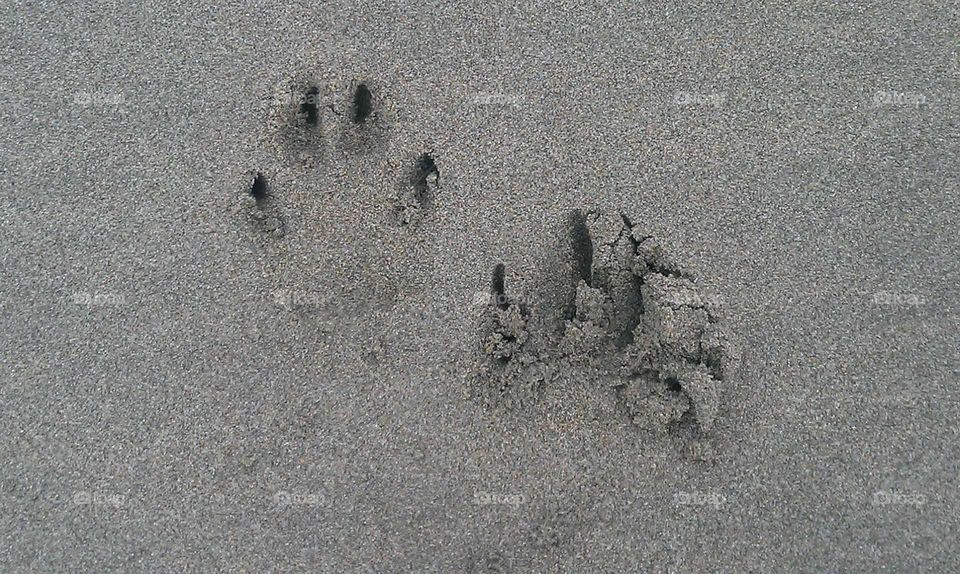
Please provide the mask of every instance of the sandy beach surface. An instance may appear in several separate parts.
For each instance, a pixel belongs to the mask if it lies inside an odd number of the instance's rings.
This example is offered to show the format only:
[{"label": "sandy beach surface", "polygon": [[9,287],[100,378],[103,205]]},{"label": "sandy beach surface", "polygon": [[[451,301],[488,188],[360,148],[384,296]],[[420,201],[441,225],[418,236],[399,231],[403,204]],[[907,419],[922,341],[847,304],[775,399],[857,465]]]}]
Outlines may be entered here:
[{"label": "sandy beach surface", "polygon": [[0,14],[0,168],[3,272],[0,285],[0,570],[7,572],[947,572],[960,570],[958,334],[960,174],[960,10],[953,2],[842,4],[554,3],[151,2],[6,2]]}]

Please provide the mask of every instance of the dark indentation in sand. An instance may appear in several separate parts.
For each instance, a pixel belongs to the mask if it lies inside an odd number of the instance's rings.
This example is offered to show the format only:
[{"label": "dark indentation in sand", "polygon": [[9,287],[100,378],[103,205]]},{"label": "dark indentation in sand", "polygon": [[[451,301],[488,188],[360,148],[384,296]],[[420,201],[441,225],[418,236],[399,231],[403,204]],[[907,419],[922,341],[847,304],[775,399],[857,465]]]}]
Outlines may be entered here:
[{"label": "dark indentation in sand", "polygon": [[651,266],[650,271],[664,276],[677,277],[683,277],[683,272],[677,269],[675,269],[661,265],[660,266],[652,267]]},{"label": "dark indentation in sand", "polygon": [[262,172],[256,172],[243,202],[246,206],[247,214],[259,231],[274,236],[283,236],[285,227],[283,214],[275,202],[267,178]]},{"label": "dark indentation in sand", "polygon": [[592,286],[593,280],[592,274],[593,260],[593,243],[586,222],[586,216],[583,211],[578,209],[571,212],[570,217],[571,236],[575,270],[579,279],[584,281],[588,286]]},{"label": "dark indentation in sand", "polygon": [[[642,296],[632,299],[631,304],[634,308],[633,314],[634,322],[628,326],[628,336],[625,342],[621,336],[620,343],[633,343],[633,332],[639,323],[644,311]],[[639,243],[633,235],[633,225],[628,215],[623,212],[619,212],[624,226],[623,233],[629,243],[632,252],[636,254]],[[629,280],[632,282],[635,293],[640,293],[643,282],[642,274],[632,273]]]},{"label": "dark indentation in sand", "polygon": [[502,263],[496,265],[494,269],[491,284],[491,294],[498,308],[504,311],[509,305],[505,292],[505,267]]},{"label": "dark indentation in sand", "polygon": [[682,392],[682,386],[679,380],[675,377],[668,377],[665,381],[666,386],[671,392],[678,393]]},{"label": "dark indentation in sand", "polygon": [[373,107],[372,100],[372,94],[366,84],[361,83],[357,87],[353,95],[352,114],[353,122],[358,124],[363,122],[371,115]]},{"label": "dark indentation in sand", "polygon": [[319,121],[319,89],[315,86],[308,89],[304,95],[304,100],[300,106],[300,113],[304,115],[307,125],[312,126],[317,126]]},{"label": "dark indentation in sand", "polygon": [[[669,257],[657,239],[641,233],[623,213],[573,211],[569,220],[577,282],[573,313],[566,318],[563,333],[553,351],[522,344],[533,335],[527,331],[527,312],[509,304],[506,309],[491,305],[486,330],[484,351],[488,365],[495,356],[509,356],[509,360],[502,368],[484,370],[488,388],[500,393],[531,381],[529,374],[534,373],[537,384],[591,384],[600,389],[612,389],[634,425],[660,433],[681,429],[696,440],[708,440],[718,416],[722,393],[736,358],[714,302],[703,295],[690,277]],[[522,331],[522,341],[512,335]],[[520,364],[537,369],[520,369]]]},{"label": "dark indentation in sand", "polygon": [[418,157],[396,201],[396,215],[401,225],[408,225],[420,221],[428,210],[432,208],[435,190],[439,184],[440,173],[433,156],[431,152],[425,152]]},{"label": "dark indentation in sand", "polygon": [[[625,314],[625,324],[623,329],[616,338],[616,346],[621,349],[635,342],[635,332],[645,311],[644,298],[640,295],[631,298],[628,304],[630,308],[629,312]],[[627,280],[631,285],[633,294],[641,294],[644,280],[642,275],[632,273],[628,276]],[[637,243],[632,236],[628,233],[627,238],[634,252],[637,250]],[[624,215],[623,217],[625,224],[629,226],[629,219]]]},{"label": "dark indentation in sand", "polygon": [[268,197],[268,188],[265,176],[258,171],[255,176],[250,190],[250,194],[255,200],[258,206],[262,206]]},{"label": "dark indentation in sand", "polygon": [[412,183],[415,189],[421,194],[425,194],[429,191],[428,178],[431,174],[435,175],[438,183],[440,174],[433,157],[430,153],[424,153],[418,159],[412,177]]}]

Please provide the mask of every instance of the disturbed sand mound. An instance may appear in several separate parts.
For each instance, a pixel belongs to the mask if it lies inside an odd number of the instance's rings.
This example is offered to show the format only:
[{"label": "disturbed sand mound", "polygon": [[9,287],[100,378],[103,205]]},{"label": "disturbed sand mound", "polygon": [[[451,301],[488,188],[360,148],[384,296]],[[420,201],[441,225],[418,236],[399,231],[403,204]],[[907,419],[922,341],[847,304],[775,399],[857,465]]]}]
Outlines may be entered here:
[{"label": "disturbed sand mound", "polygon": [[[659,433],[683,426],[702,436],[712,431],[720,409],[724,383],[731,374],[735,353],[721,322],[719,305],[700,293],[692,278],[670,259],[659,243],[619,213],[576,211],[571,217],[571,236],[578,280],[574,299],[566,310],[562,333],[556,337],[530,337],[531,307],[505,295],[503,265],[496,266],[491,287],[491,300],[481,326],[481,348],[473,393],[488,405],[511,408],[535,399],[544,386],[565,377],[614,391],[623,410],[636,426]],[[542,349],[534,348],[533,340],[551,341]]]},{"label": "disturbed sand mound", "polygon": [[481,359],[477,367],[477,376],[473,391],[486,404],[508,407],[520,406],[532,399],[537,395],[550,374],[550,362],[532,348],[528,328],[531,315],[526,305],[508,297],[504,290],[505,270],[501,263],[494,270],[491,288],[491,296],[489,308],[482,318]]}]

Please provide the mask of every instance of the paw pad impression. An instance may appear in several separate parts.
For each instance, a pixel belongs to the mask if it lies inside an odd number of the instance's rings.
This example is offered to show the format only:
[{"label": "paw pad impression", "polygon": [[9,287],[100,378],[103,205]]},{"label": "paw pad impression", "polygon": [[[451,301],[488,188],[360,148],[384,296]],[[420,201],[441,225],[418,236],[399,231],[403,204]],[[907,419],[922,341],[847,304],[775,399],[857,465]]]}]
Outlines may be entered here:
[{"label": "paw pad impression", "polygon": [[613,388],[634,425],[661,433],[676,424],[695,422],[701,433],[710,433],[718,416],[725,380],[730,373],[733,355],[714,300],[702,295],[693,281],[666,253],[658,241],[643,232],[622,214],[606,212],[583,213],[577,209],[570,218],[576,288],[565,315],[563,332],[552,353],[535,354],[524,346],[529,337],[523,313],[491,304],[483,351],[490,360],[518,362],[517,368],[501,368],[489,392],[504,392],[514,388],[535,364],[539,384],[546,384],[550,374],[603,382],[600,387]]}]

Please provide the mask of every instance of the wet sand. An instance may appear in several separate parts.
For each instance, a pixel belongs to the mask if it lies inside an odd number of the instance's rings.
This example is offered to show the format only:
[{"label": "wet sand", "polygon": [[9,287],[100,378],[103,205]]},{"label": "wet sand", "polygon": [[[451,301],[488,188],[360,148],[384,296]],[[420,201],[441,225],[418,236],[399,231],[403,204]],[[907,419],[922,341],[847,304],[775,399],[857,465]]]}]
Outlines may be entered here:
[{"label": "wet sand", "polygon": [[[159,3],[69,6],[12,2],[2,14],[0,175],[3,245],[0,428],[3,571],[628,572],[874,571],[944,572],[957,569],[958,377],[958,12],[947,3],[865,9],[607,5],[435,6]],[[699,395],[649,426],[634,420],[650,404],[625,401],[614,358],[585,371],[563,344],[581,280],[600,264],[569,226],[575,212],[621,213],[659,246],[717,311],[738,361],[716,401]],[[497,300],[493,269],[503,264],[502,295],[525,303],[524,342],[548,372],[517,401],[485,400],[474,391]],[[642,316],[636,293],[608,321],[625,347]],[[698,417],[713,406],[705,448]],[[663,377],[668,392],[689,393],[691,388]]]}]

